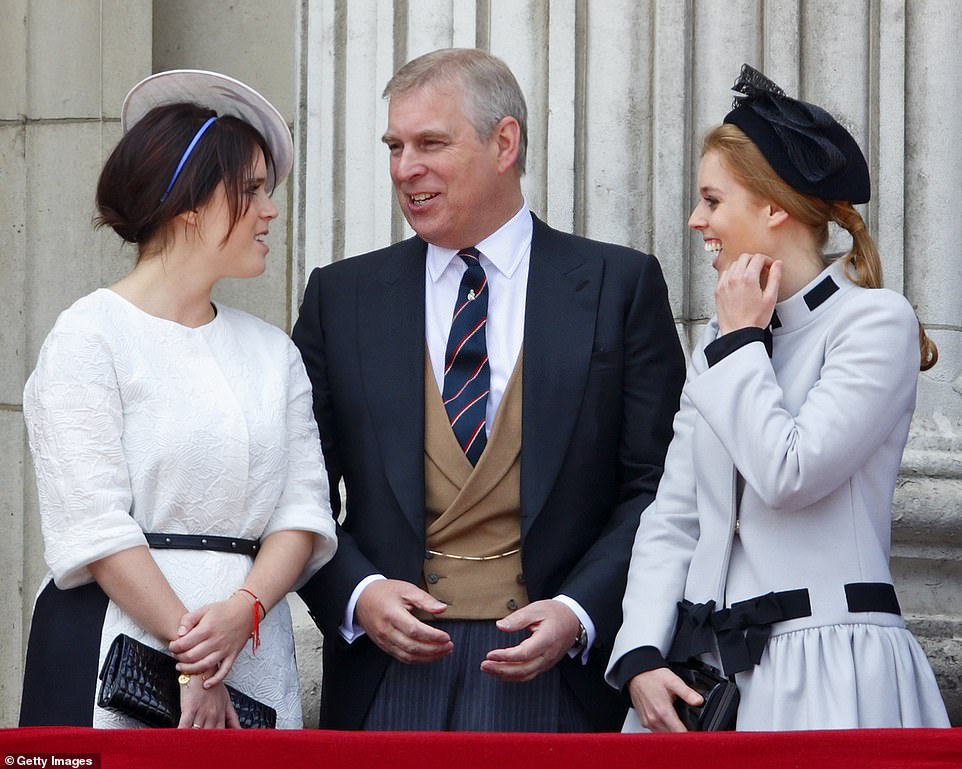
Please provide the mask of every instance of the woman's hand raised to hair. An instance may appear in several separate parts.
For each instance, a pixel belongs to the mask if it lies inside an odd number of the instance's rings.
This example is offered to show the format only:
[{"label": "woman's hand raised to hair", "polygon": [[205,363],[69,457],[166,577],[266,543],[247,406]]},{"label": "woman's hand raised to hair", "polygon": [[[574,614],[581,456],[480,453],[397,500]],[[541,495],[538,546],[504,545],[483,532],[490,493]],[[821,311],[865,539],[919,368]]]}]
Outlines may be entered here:
[{"label": "woman's hand raised to hair", "polygon": [[777,300],[782,271],[782,263],[764,254],[746,254],[742,255],[720,274],[715,290],[716,310],[720,331],[723,335],[742,328],[768,326]]}]

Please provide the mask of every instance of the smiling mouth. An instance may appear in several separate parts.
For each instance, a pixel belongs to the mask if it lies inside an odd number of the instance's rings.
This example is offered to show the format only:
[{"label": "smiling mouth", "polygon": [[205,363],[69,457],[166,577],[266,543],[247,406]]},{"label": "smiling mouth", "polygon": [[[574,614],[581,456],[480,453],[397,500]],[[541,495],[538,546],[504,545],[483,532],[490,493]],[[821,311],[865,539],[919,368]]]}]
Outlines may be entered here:
[{"label": "smiling mouth", "polygon": [[436,197],[439,193],[419,193],[417,194],[408,196],[411,203],[414,207],[419,207]]},{"label": "smiling mouth", "polygon": [[722,248],[721,242],[717,240],[711,240],[709,241],[705,241],[704,248],[706,252],[716,254],[720,252]]}]

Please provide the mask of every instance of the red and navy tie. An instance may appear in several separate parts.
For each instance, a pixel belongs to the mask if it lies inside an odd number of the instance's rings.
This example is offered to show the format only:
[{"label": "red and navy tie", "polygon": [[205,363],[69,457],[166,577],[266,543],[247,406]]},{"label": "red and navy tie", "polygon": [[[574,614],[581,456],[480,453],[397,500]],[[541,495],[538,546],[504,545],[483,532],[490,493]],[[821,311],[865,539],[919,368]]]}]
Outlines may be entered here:
[{"label": "red and navy tie", "polygon": [[488,289],[485,273],[479,261],[479,253],[474,247],[461,250],[458,255],[467,265],[459,289],[446,350],[442,397],[453,430],[458,441],[472,465],[476,464],[486,444],[485,426],[487,398],[490,385],[490,372],[486,344],[486,328],[488,301]]}]

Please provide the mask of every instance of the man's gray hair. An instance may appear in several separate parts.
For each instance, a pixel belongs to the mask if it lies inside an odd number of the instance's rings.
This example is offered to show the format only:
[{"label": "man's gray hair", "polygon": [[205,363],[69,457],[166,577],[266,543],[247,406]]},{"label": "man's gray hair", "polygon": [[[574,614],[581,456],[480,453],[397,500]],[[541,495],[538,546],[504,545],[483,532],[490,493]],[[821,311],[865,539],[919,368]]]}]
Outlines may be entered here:
[{"label": "man's gray hair", "polygon": [[520,126],[520,140],[516,166],[521,174],[525,172],[527,140],[527,110],[524,97],[514,75],[502,60],[478,49],[464,48],[451,48],[437,50],[414,59],[401,67],[388,83],[382,95],[387,98],[431,86],[450,86],[464,91],[465,111],[480,140],[491,136],[501,119],[507,116],[515,118]]}]

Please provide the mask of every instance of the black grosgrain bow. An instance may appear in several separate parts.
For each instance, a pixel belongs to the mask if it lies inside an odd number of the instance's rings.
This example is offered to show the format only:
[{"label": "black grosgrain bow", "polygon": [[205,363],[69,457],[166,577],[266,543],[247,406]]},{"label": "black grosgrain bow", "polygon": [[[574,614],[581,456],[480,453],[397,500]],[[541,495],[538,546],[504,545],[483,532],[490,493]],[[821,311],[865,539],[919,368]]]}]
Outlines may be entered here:
[{"label": "black grosgrain bow", "polygon": [[678,621],[674,639],[667,660],[674,662],[684,662],[711,649],[715,640],[724,670],[729,675],[747,670],[760,662],[774,623],[812,615],[807,588],[793,590],[769,593],[735,603],[731,607],[715,611],[715,601],[695,604],[685,599],[678,603]]},{"label": "black grosgrain bow", "polygon": [[714,632],[712,621],[716,605],[714,601],[709,601],[705,603],[694,604],[686,599],[677,603],[678,617],[675,635],[668,657],[670,661],[685,662],[690,658],[711,650],[714,638]]},{"label": "black grosgrain bow", "polygon": [[720,653],[726,673],[737,673],[749,669],[759,663],[771,633],[771,625],[782,619],[784,615],[777,596],[773,592],[717,612],[713,618]]},{"label": "black grosgrain bow", "polygon": [[725,671],[730,674],[747,670],[759,662],[771,632],[771,624],[781,619],[782,613],[777,598],[773,592],[739,605],[715,611],[715,601],[694,604],[686,600],[678,603],[678,620],[674,640],[668,655],[669,661],[684,662],[712,649],[713,641],[717,638],[718,648]]},{"label": "black grosgrain bow", "polygon": [[829,113],[818,106],[788,97],[780,87],[748,64],[743,64],[740,74],[732,89],[740,94],[733,98],[733,108],[748,108],[755,112],[769,124],[782,144],[796,170],[809,182],[819,182],[843,169],[847,162],[844,153],[824,133],[835,121]]}]

